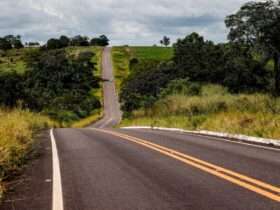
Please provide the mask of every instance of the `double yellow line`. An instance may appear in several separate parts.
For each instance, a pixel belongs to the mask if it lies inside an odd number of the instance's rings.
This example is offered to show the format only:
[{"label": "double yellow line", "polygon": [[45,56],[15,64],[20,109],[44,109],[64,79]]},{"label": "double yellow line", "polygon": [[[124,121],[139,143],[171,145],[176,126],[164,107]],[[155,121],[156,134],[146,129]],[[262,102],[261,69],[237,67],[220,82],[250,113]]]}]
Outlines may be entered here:
[{"label": "double yellow line", "polygon": [[156,144],[150,142],[146,140],[124,134],[111,131],[105,130],[94,129],[94,130],[115,136],[126,140],[143,146],[175,159],[180,161],[188,165],[190,165],[203,171],[223,179],[242,187],[261,195],[265,197],[275,201],[280,202],[280,188],[261,181],[247,176],[224,168],[210,163],[199,159],[189,155],[184,154],[175,150]]}]

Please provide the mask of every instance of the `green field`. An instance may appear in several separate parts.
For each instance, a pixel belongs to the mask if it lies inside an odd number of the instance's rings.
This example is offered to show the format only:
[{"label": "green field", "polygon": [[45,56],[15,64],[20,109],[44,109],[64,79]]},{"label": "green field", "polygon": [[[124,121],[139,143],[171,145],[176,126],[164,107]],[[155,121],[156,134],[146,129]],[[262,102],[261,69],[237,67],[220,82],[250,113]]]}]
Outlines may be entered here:
[{"label": "green field", "polygon": [[137,58],[138,59],[148,59],[164,61],[165,60],[169,60],[173,57],[174,49],[171,47],[133,47],[129,49],[131,49],[133,57]]},{"label": "green field", "polygon": [[119,91],[121,86],[122,81],[129,75],[130,71],[129,67],[129,63],[132,58],[136,58],[140,60],[154,60],[163,61],[170,60],[173,56],[173,48],[169,47],[118,47],[114,47],[112,51],[112,57],[114,69],[117,90]]}]

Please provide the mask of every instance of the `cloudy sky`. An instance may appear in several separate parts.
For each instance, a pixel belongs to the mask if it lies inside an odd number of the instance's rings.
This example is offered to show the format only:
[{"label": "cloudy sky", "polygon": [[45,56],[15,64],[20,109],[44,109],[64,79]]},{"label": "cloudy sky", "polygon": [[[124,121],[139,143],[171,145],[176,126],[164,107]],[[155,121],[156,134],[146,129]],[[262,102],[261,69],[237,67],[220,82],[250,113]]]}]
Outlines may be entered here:
[{"label": "cloudy sky", "polygon": [[43,42],[52,37],[59,37],[62,33],[71,36],[78,34],[93,36],[104,34],[108,35],[111,40],[113,45],[126,44],[134,44],[138,45],[155,44],[164,35],[169,35],[174,42],[178,37],[182,37],[194,31],[201,33],[208,39],[218,42],[225,41],[227,32],[223,21],[225,16],[234,12],[244,3],[249,0],[0,0],[0,36],[8,34],[21,34],[25,41],[39,41]]}]

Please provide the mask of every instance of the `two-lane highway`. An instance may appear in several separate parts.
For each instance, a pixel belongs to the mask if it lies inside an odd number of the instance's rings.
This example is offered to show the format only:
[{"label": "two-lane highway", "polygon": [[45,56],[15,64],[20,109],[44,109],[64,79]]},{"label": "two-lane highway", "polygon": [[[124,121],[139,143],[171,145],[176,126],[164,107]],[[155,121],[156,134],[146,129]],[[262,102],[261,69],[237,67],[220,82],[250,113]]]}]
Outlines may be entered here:
[{"label": "two-lane highway", "polygon": [[[34,167],[40,169],[30,175],[30,186],[35,186],[34,195],[25,196],[19,195],[8,201],[3,209],[34,210],[155,210],[238,210],[280,210],[280,150],[268,148],[263,148],[252,145],[238,144],[213,138],[173,132],[138,129],[127,130],[110,128],[120,121],[121,115],[113,78],[113,71],[110,53],[110,48],[105,48],[103,55],[103,78],[108,80],[104,85],[104,119],[85,129],[57,129],[53,130],[52,147],[53,163],[50,171],[49,153],[45,154],[43,161],[39,161]],[[43,145],[47,152],[50,146],[50,142]],[[52,193],[49,186],[45,182],[52,182]],[[53,178],[47,179],[52,174]],[[38,192],[41,186],[42,192]]]},{"label": "two-lane highway", "polygon": [[262,209],[280,209],[280,151],[268,150],[255,147],[230,143],[207,138],[196,137],[186,134],[147,130],[87,129],[74,130],[70,129],[58,129],[55,133],[60,153],[64,206],[66,210],[91,209],[157,209],[161,210],[168,209],[230,209],[234,210],[243,209],[249,210]]}]

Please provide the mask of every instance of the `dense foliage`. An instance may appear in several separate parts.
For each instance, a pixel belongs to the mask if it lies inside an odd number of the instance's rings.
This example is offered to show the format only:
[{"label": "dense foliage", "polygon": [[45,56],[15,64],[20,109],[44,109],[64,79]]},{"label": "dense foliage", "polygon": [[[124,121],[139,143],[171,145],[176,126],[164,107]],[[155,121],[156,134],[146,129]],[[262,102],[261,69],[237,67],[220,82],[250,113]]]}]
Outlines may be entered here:
[{"label": "dense foliage", "polygon": [[[120,96],[123,110],[128,114],[139,108],[150,106],[160,98],[162,92],[168,85],[171,81],[181,79],[202,83],[213,83],[222,85],[228,88],[231,93],[240,93],[267,92],[276,94],[280,94],[280,72],[279,68],[280,48],[279,39],[280,29],[279,25],[280,15],[280,6],[279,2],[268,1],[260,3],[253,2],[245,4],[236,14],[227,17],[225,23],[230,30],[229,37],[230,42],[225,44],[216,44],[211,41],[206,40],[197,33],[193,33],[177,41],[174,45],[174,57],[169,61],[155,65],[152,60],[140,61],[134,59],[130,61],[131,68],[129,77],[123,82]],[[270,65],[270,60],[274,60],[274,65]],[[274,87],[271,86],[274,82]],[[258,14],[265,14],[263,16]]]},{"label": "dense foliage", "polygon": [[226,25],[230,30],[228,37],[230,41],[237,43],[242,43],[248,45],[263,54],[263,63],[266,63],[269,59],[273,59],[274,63],[274,73],[275,93],[280,96],[280,1],[267,0],[263,2],[251,2],[247,3],[241,7],[239,11],[235,14],[228,16],[225,21]]},{"label": "dense foliage", "polygon": [[5,50],[3,51],[8,50],[13,48],[18,49],[19,49],[24,47],[21,41],[21,37],[18,35],[16,36],[12,35],[8,35],[4,37],[0,37],[0,50]]},{"label": "dense foliage", "polygon": [[10,107],[14,106],[20,102],[22,106],[26,107],[32,110],[47,113],[56,119],[65,122],[72,121],[87,116],[95,109],[100,107],[100,103],[96,97],[91,94],[92,89],[98,87],[98,78],[93,75],[95,67],[91,60],[94,54],[90,52],[83,52],[74,57],[69,57],[64,50],[58,50],[42,51],[39,50],[35,51],[30,51],[25,58],[28,65],[28,70],[23,74],[19,74],[15,72],[10,72],[0,75],[0,83],[1,87],[0,92],[0,103]]},{"label": "dense foliage", "polygon": [[99,36],[101,37],[95,37],[91,39],[88,38],[90,37],[78,35],[71,38],[68,37],[64,35],[62,35],[59,39],[53,38],[49,39],[44,47],[45,48],[50,50],[51,49],[59,49],[64,48],[70,46],[105,46],[109,45],[109,39],[104,35]]}]

